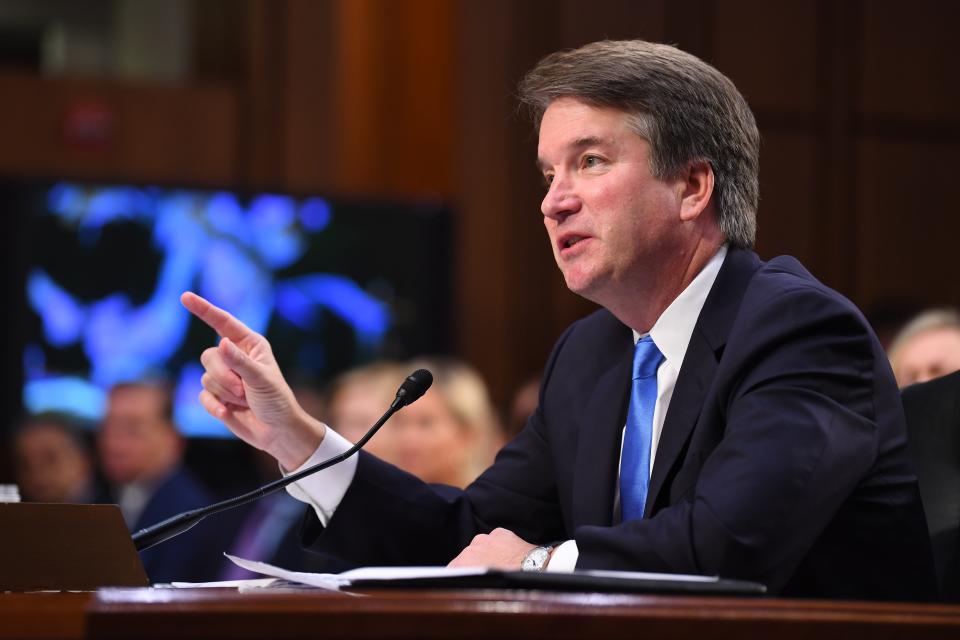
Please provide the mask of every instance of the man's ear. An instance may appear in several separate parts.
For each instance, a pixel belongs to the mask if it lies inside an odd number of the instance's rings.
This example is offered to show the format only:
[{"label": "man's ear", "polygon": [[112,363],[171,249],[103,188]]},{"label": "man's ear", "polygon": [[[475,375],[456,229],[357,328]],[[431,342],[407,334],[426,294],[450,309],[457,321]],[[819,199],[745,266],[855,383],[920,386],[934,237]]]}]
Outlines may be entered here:
[{"label": "man's ear", "polygon": [[680,216],[682,221],[686,222],[696,220],[707,207],[711,201],[714,185],[714,174],[711,164],[706,161],[696,161],[689,164],[683,176]]}]

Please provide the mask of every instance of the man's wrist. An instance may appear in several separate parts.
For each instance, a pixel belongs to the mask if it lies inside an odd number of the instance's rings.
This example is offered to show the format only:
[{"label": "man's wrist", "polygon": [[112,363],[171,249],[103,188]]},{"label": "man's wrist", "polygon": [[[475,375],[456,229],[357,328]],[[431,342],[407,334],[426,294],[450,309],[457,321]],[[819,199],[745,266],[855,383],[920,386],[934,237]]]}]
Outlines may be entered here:
[{"label": "man's wrist", "polygon": [[322,443],[326,433],[326,425],[305,412],[301,410],[293,424],[287,426],[285,436],[277,451],[267,451],[275,457],[284,469],[291,470],[299,468],[309,459]]},{"label": "man's wrist", "polygon": [[556,544],[552,552],[546,571],[551,572],[564,573],[568,573],[575,570],[579,555],[577,545],[575,540],[571,539]]},{"label": "man's wrist", "polygon": [[[287,492],[293,497],[312,506],[321,524],[325,526],[329,522],[347,491],[356,472],[357,456],[351,456],[339,463],[287,486]],[[343,454],[354,445],[330,428],[317,449],[303,464],[296,468],[287,470],[281,467],[284,476],[300,471],[323,461]]]}]

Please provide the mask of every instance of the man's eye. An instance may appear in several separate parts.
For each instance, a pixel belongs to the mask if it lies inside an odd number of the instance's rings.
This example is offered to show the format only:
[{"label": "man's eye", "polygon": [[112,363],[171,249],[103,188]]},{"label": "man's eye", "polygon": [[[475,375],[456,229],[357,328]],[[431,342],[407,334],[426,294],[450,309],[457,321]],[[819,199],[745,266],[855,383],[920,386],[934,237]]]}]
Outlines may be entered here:
[{"label": "man's eye", "polygon": [[585,168],[592,168],[597,166],[601,164],[602,160],[599,156],[591,155],[586,155],[583,160],[583,164]]},{"label": "man's eye", "polygon": [[543,181],[545,186],[548,187],[551,185],[554,179],[554,175],[550,174],[545,174],[543,177]]}]

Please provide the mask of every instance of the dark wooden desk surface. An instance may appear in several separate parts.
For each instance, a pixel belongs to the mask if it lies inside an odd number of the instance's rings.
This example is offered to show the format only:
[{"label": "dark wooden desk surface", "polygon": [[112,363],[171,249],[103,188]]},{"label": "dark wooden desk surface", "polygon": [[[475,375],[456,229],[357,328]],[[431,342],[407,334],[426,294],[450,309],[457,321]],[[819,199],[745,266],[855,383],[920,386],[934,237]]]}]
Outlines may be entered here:
[{"label": "dark wooden desk surface", "polygon": [[756,638],[865,638],[960,638],[960,606],[827,602],[821,601],[555,593],[527,591],[370,591],[353,594],[301,590],[238,592],[231,590],[110,589],[91,594],[0,594],[0,638],[51,638],[74,640],[85,638],[414,638],[549,638],[553,640],[572,638],[721,638],[748,640]]},{"label": "dark wooden desk surface", "polygon": [[75,640],[85,637],[88,606],[95,594],[87,593],[0,593],[0,637],[4,640],[13,638],[22,639],[54,639]]}]

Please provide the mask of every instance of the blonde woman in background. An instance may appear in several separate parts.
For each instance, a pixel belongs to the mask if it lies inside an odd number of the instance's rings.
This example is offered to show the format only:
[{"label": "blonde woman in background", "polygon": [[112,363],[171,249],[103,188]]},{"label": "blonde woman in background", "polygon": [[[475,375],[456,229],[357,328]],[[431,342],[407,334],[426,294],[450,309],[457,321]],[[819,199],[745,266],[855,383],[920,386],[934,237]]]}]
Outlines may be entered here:
[{"label": "blonde woman in background", "polygon": [[892,341],[888,354],[898,386],[902,388],[913,384],[927,381],[960,370],[960,314],[957,310],[944,308],[925,311],[906,324]]},{"label": "blonde woman in background", "polygon": [[412,362],[405,368],[411,371],[420,368],[431,370],[435,383],[421,399],[397,413],[383,429],[390,442],[394,457],[386,459],[427,482],[464,487],[492,462],[500,431],[499,422],[484,381],[472,367],[453,358],[422,358]]},{"label": "blonde woman in background", "polygon": [[[409,372],[405,366],[393,361],[381,360],[349,370],[333,380],[326,390],[326,401],[325,422],[350,442],[356,443],[384,413],[395,398],[397,390]],[[389,433],[393,425],[391,420],[365,445],[365,450],[389,462],[394,462],[396,458],[393,448],[393,436]]]}]

